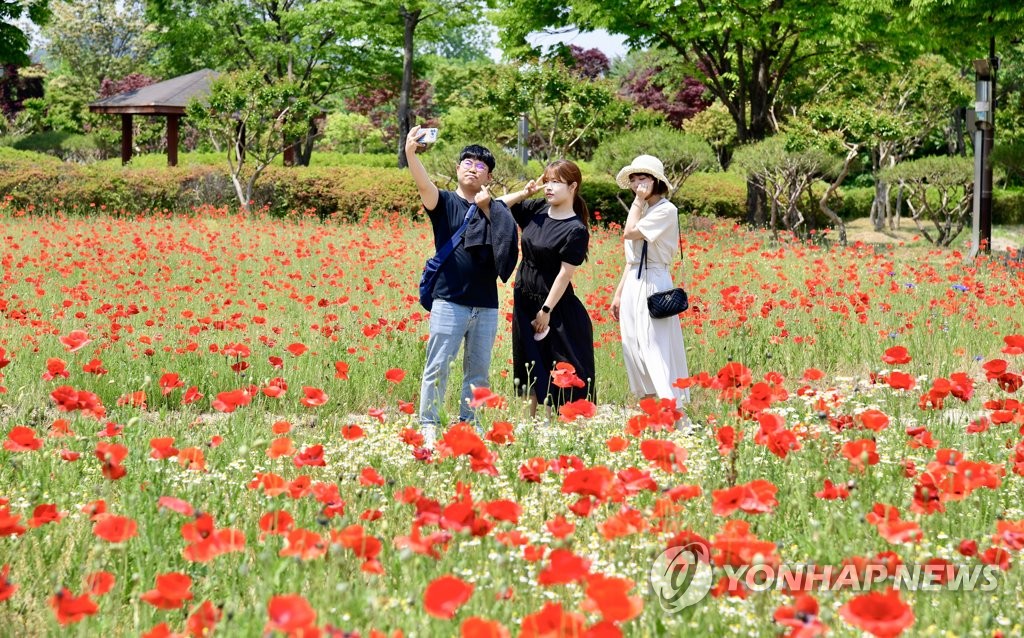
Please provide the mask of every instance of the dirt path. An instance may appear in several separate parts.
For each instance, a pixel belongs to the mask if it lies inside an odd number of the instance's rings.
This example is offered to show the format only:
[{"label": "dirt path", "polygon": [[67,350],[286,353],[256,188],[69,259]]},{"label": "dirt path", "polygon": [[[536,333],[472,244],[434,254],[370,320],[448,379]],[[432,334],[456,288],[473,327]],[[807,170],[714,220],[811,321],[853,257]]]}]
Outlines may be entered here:
[{"label": "dirt path", "polygon": [[[869,244],[897,244],[902,243],[908,245],[927,246],[927,241],[910,220],[904,219],[900,228],[893,230],[875,231],[869,219],[865,217],[847,221],[846,226],[849,243],[860,241]],[[999,254],[1010,249],[1020,249],[1024,242],[1024,233],[1020,227],[993,228],[993,250]],[[963,243],[965,248],[970,241],[970,229],[967,229],[959,235],[955,241],[958,245]]]}]

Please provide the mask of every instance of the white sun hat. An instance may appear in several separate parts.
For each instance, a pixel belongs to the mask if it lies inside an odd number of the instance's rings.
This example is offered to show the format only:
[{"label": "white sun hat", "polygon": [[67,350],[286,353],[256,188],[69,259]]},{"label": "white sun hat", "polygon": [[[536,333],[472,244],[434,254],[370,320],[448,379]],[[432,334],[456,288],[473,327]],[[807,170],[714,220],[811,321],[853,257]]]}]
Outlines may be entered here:
[{"label": "white sun hat", "polygon": [[640,155],[633,160],[631,164],[621,169],[616,176],[616,183],[622,188],[629,188],[629,179],[631,175],[641,173],[650,175],[666,184],[669,190],[673,190],[673,185],[665,176],[663,162],[656,157],[651,155]]}]

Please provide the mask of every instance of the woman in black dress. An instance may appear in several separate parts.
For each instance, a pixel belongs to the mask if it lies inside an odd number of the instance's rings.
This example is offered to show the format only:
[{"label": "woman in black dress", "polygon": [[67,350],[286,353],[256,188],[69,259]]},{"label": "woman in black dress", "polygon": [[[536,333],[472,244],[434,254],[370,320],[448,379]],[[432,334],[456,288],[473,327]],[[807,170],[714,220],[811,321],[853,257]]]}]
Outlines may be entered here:
[{"label": "woman in black dress", "polygon": [[[596,402],[593,327],[588,312],[574,293],[571,281],[574,271],[586,259],[589,243],[589,212],[579,193],[582,177],[580,170],[572,161],[558,160],[547,166],[540,180],[531,180],[524,189],[500,198],[509,205],[522,232],[521,241],[522,259],[515,280],[513,318],[513,363],[517,395],[530,397],[531,416],[535,416],[538,403],[556,407],[581,398]],[[544,193],[544,200],[526,200],[541,189]]]}]

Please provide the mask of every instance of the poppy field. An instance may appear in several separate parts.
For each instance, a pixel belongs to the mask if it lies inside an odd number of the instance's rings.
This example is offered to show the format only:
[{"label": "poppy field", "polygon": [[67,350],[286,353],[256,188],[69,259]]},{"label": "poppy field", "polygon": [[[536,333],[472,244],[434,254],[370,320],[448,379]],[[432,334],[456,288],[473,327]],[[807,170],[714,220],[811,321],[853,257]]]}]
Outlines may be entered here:
[{"label": "poppy field", "polygon": [[[511,288],[505,284],[490,387],[476,390],[482,428],[452,424],[433,450],[422,449],[415,418],[428,322],[415,294],[420,269],[433,248],[428,224],[395,215],[344,223],[301,217],[277,219],[206,209],[187,215],[36,216],[0,206],[0,636],[720,636],[1024,636],[1024,403],[1023,270],[1020,262],[987,257],[965,266],[962,254],[913,245],[885,251],[862,245],[840,248],[782,240],[721,222],[685,223],[682,276],[693,307],[681,317],[690,367],[690,431],[677,431],[672,404],[631,401],[620,359],[619,332],[608,308],[622,270],[618,229],[594,229],[589,259],[576,273],[573,285],[594,319],[599,406],[580,401],[532,421],[510,378]],[[654,559],[670,547],[702,547],[712,568],[713,585],[706,599],[669,612],[648,583]],[[882,567],[882,576],[862,587],[831,577],[762,591],[735,575],[740,567],[832,566],[860,574]],[[937,567],[937,590],[897,588],[893,570],[900,565]],[[994,588],[948,587],[959,571],[985,566],[997,574]],[[457,415],[458,364],[449,381],[447,416]]]}]

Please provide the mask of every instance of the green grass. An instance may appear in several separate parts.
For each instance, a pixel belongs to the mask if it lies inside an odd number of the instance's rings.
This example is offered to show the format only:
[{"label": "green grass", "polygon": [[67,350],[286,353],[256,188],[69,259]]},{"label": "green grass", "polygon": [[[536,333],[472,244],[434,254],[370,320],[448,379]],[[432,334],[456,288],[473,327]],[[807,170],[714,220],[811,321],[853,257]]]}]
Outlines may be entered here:
[{"label": "green grass", "polygon": [[[771,635],[773,611],[791,599],[775,592],[709,599],[676,615],[664,614],[647,588],[649,565],[676,531],[686,529],[713,540],[729,518],[749,521],[753,535],[773,542],[783,562],[831,564],[892,550],[909,563],[939,556],[957,563],[978,564],[955,553],[961,539],[975,539],[982,550],[991,546],[997,520],[1023,520],[1024,481],[1007,462],[1020,438],[1016,422],[968,435],[986,400],[1011,396],[985,380],[982,362],[1003,357],[1019,373],[1019,360],[1000,353],[1005,335],[1020,334],[1021,273],[993,259],[966,266],[952,253],[915,248],[894,252],[816,248],[726,226],[687,228],[681,277],[695,308],[682,317],[691,374],[714,374],[732,360],[787,391],[772,406],[803,446],[782,459],[755,442],[758,426],[713,388],[693,387],[689,416],[706,427],[690,437],[678,432],[622,433],[635,414],[621,363],[618,328],[607,311],[621,268],[621,243],[610,231],[595,230],[589,261],[577,271],[573,284],[594,318],[600,412],[576,423],[532,421],[512,392],[509,329],[502,323],[493,360],[492,387],[510,406],[485,412],[483,422],[511,421],[517,441],[507,446],[492,445],[496,476],[474,472],[464,457],[417,462],[398,435],[414,418],[399,411],[399,401],[416,402],[427,324],[414,296],[419,270],[432,247],[427,224],[390,216],[355,225],[258,218],[35,218],[3,216],[7,249],[0,257],[0,346],[10,363],[0,371],[0,438],[17,425],[30,426],[45,443],[35,452],[0,451],[0,497],[24,525],[38,504],[54,502],[67,518],[0,540],[0,560],[19,589],[0,609],[10,635],[138,635],[162,621],[183,632],[185,612],[156,609],[139,599],[159,574],[180,570],[194,580],[186,612],[207,599],[224,612],[214,635],[261,635],[272,596],[299,592],[314,606],[318,624],[359,631],[403,629],[407,635],[453,635],[471,615],[498,620],[516,634],[522,619],[552,600],[579,614],[586,584],[539,586],[536,578],[549,561],[533,563],[495,538],[500,531],[520,530],[531,544],[566,547],[592,561],[592,571],[633,579],[645,611],[622,626],[626,635]],[[902,592],[917,617],[908,635],[1020,635],[1022,578],[1016,550],[996,592]],[[518,524],[500,522],[482,537],[455,529],[439,560],[397,548],[394,540],[410,534],[415,508],[396,499],[409,486],[445,507],[455,501],[462,483],[485,521],[483,502],[511,498],[523,508]],[[935,459],[935,449],[910,447],[910,426],[924,426],[942,448],[958,449],[967,459],[1005,465],[998,489],[979,488],[934,515],[913,514],[914,481],[903,473],[908,460],[921,472]],[[578,496],[561,492],[564,475],[545,473],[540,484],[520,480],[519,467],[534,456],[554,460],[574,454],[584,466],[648,472],[659,488],[608,500],[585,519],[568,511]],[[260,538],[259,518],[277,509],[289,512],[298,526],[324,535],[357,524],[382,542],[382,576],[361,573],[362,561],[339,544],[314,560],[280,557],[282,537]],[[185,560],[181,528],[190,518],[156,506],[160,495],[180,498],[246,536],[245,549],[204,563]],[[85,574],[106,569],[118,579],[113,591],[98,598],[100,612],[68,628],[59,627],[47,602],[60,585],[82,594]],[[344,514],[327,519],[314,497],[269,496],[246,486],[262,472],[336,485],[346,503]],[[778,504],[771,513],[713,515],[712,491],[757,479],[776,484]],[[448,572],[476,585],[473,596],[451,622],[424,613],[423,591],[432,580]],[[863,519],[875,503],[889,503],[922,528],[922,542],[892,545]],[[81,506],[103,498],[110,512],[137,520],[139,535],[118,546],[96,538]],[[976,381],[975,395],[967,404],[948,396],[943,410],[922,410],[917,404],[934,380],[964,371]],[[907,347],[918,386],[908,392],[870,383],[871,375],[890,368],[881,355],[894,344]],[[225,415],[210,406],[216,394],[276,378],[288,381],[283,400],[257,394],[251,404]],[[63,384],[98,394],[108,411],[103,420],[57,411],[49,394]],[[687,450],[686,474],[653,468],[639,448],[647,438],[669,439]],[[206,471],[186,471],[174,459],[150,460],[149,440],[174,436],[176,447],[202,449]],[[268,458],[267,449],[280,435],[291,438],[297,451],[322,443],[326,466],[296,467],[290,457]],[[120,442],[129,449],[125,478],[104,479],[94,450],[98,441]],[[828,416],[854,415],[870,407],[889,414],[891,426],[880,432],[831,428]],[[860,635],[837,614],[855,592],[820,593],[821,619],[838,636]],[[861,472],[850,469],[842,443],[875,437],[881,462]],[[608,539],[601,526],[625,507],[639,511],[645,530]],[[660,518],[662,490],[686,483],[701,486],[702,494]],[[734,460],[719,454],[715,431],[728,424],[743,432]],[[814,497],[825,479],[855,485],[848,500],[827,501]],[[243,374],[230,370],[237,361],[210,350],[241,342],[252,350]],[[303,385],[323,389],[331,399],[314,410],[299,405]],[[75,329],[85,330],[94,341],[72,354],[58,340]],[[566,540],[556,539],[544,524],[561,514],[577,527]],[[43,381],[48,358],[64,359],[70,378]],[[163,397],[157,384],[165,372],[176,372],[187,384]],[[384,486],[362,486],[357,477],[369,466],[385,478]],[[148,409],[117,404],[120,396],[145,391]],[[51,423],[65,417],[74,436],[53,439]],[[346,441],[340,430],[351,423],[365,428],[365,438]],[[450,380],[447,412],[455,414],[458,366]],[[630,441],[627,450],[613,454],[605,442],[615,435]],[[97,357],[110,372],[98,377],[81,369]],[[205,397],[183,406],[182,391],[193,384]],[[109,421],[124,426],[119,437],[99,437]],[[384,379],[390,367],[408,372],[397,385]],[[335,361],[349,363],[349,379],[335,378]],[[800,379],[812,366],[826,373],[818,382]],[[502,313],[511,313],[509,286],[502,286]],[[82,453],[75,463],[60,460],[62,448]],[[310,348],[298,357],[284,351],[293,342]],[[281,419],[293,424],[287,435],[271,431]],[[383,512],[377,521],[359,517],[369,509]],[[269,356],[282,357],[284,369],[272,368]]]}]

